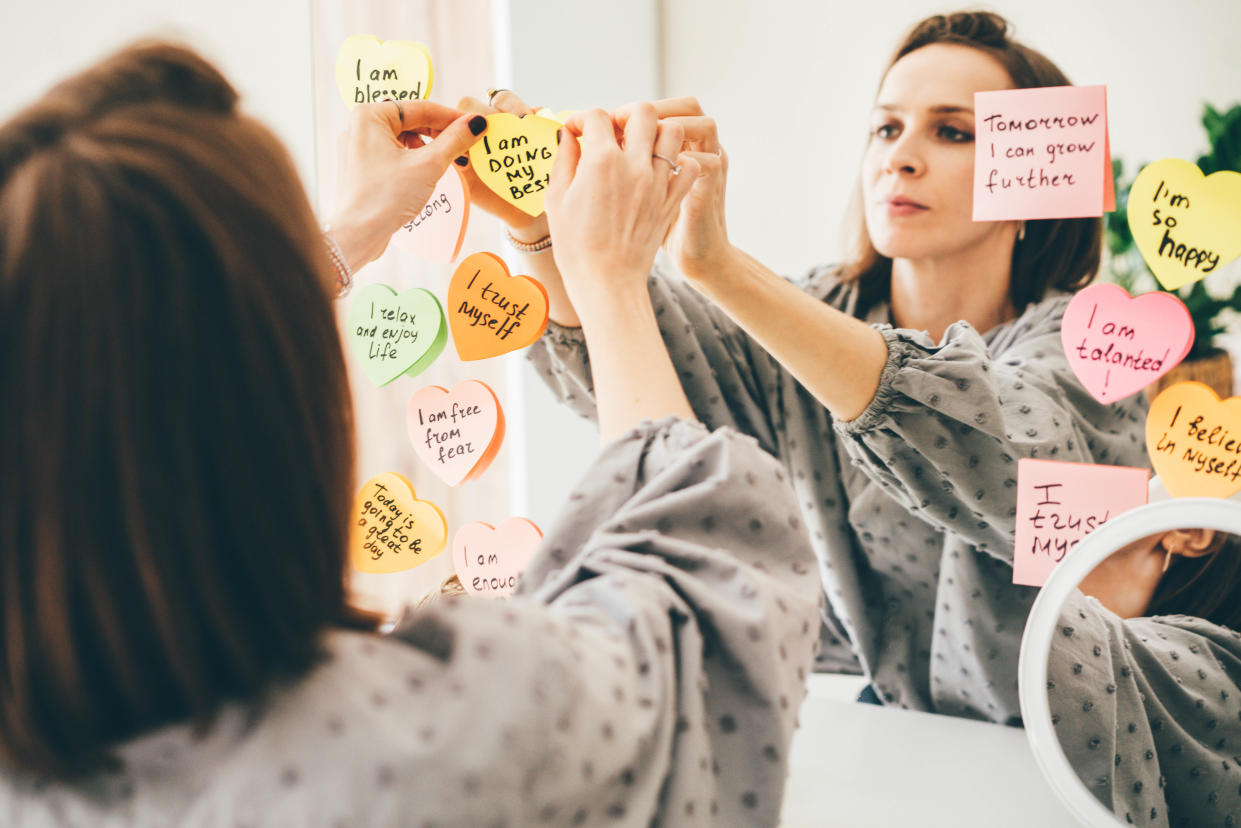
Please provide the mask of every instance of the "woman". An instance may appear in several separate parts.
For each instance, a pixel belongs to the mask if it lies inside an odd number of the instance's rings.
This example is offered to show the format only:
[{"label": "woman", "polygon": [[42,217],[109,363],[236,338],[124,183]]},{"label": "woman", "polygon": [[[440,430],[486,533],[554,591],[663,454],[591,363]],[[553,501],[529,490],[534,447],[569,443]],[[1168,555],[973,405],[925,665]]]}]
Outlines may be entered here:
[{"label": "woman", "polygon": [[1241,545],[1236,537],[1212,530],[1188,528],[1152,534],[1117,550],[1086,576],[1062,609],[1048,660],[1048,700],[1062,748],[1081,781],[1122,823],[1149,826],[1236,826],[1241,819],[1241,793],[1237,758],[1241,753]]},{"label": "woman", "polygon": [[[844,268],[817,268],[799,286],[786,282],[728,243],[724,219],[724,177],[728,165],[712,122],[687,98],[657,104],[665,123],[679,123],[703,172],[684,203],[664,245],[691,287],[655,272],[648,284],[661,335],[698,417],[709,425],[730,425],[755,437],[786,466],[811,529],[828,601],[821,669],[862,670],[883,703],[1003,722],[1019,723],[1016,673],[1019,639],[1036,590],[1011,584],[1017,461],[1021,457],[1145,466],[1142,399],[1101,406],[1078,385],[1061,351],[1059,327],[1069,292],[1093,279],[1100,257],[1100,219],[972,222],[973,102],[975,91],[1067,84],[1065,76],[1042,55],[1010,39],[1004,19],[980,12],[931,17],[916,26],[898,49],[880,85],[861,173],[862,223],[857,257]],[[553,389],[575,410],[604,422],[614,414],[593,394],[591,359],[571,296],[559,289],[553,259],[547,251],[530,253],[528,271],[543,282],[552,298],[552,325],[531,356]],[[519,244],[536,242],[542,226],[517,221],[510,231]],[[512,109],[524,106],[507,92],[495,102]]]},{"label": "woman", "polygon": [[[456,600],[413,613],[390,638],[375,635],[375,621],[348,610],[344,585],[353,468],[351,403],[331,304],[338,287],[324,242],[286,152],[266,129],[237,110],[237,95],[215,69],[186,49],[157,45],[132,48],[62,84],[0,129],[0,595],[0,812],[6,825],[293,825],[774,824],[778,816],[789,740],[812,653],[818,592],[809,545],[777,468],[749,439],[697,425],[668,360],[648,364],[642,400],[576,492],[572,506],[548,536],[531,595],[511,602]],[[676,156],[683,136],[646,106],[634,113],[621,150],[604,115],[586,123],[582,167],[565,152],[547,198],[561,233],[562,268],[585,320],[597,318],[601,278],[640,286],[690,178],[676,178],[652,153]],[[347,143],[346,209],[332,225],[344,266],[361,267],[423,203],[446,168],[485,129],[485,121],[421,101],[357,107]],[[600,395],[631,396],[634,376],[601,358]],[[629,194],[624,205],[593,198],[605,183]],[[629,229],[622,246],[600,227],[615,220]],[[748,520],[763,522],[757,536],[739,531]],[[439,135],[425,148],[410,133]]]}]

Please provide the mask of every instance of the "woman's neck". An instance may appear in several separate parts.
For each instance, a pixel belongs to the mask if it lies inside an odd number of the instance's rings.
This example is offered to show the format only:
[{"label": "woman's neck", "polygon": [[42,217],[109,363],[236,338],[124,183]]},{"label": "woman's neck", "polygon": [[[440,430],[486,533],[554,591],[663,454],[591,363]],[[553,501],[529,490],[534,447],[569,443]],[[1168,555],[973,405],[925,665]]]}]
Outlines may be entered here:
[{"label": "woman's neck", "polygon": [[962,320],[969,322],[978,332],[984,332],[1017,316],[1009,295],[1011,271],[1011,247],[993,251],[988,245],[957,255],[932,259],[894,259],[892,263],[891,302],[893,322],[897,327],[927,331],[934,341],[939,342],[950,325]]}]

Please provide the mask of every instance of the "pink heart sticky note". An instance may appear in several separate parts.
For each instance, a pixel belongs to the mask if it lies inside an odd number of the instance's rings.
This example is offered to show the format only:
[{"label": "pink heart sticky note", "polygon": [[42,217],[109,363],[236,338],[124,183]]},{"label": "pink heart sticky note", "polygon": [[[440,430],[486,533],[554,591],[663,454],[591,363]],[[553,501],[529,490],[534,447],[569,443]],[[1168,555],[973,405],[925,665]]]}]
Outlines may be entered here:
[{"label": "pink heart sticky note", "polygon": [[518,577],[532,558],[542,540],[542,533],[534,523],[524,518],[514,517],[504,521],[497,528],[482,522],[468,524],[460,528],[453,539],[453,561],[459,580],[469,593],[497,596],[510,595],[516,587]]},{"label": "pink heart sticky note", "polygon": [[455,486],[481,475],[495,458],[503,440],[505,429],[503,413],[497,397],[489,386],[479,380],[468,380],[457,385],[451,391],[439,386],[427,386],[416,392],[410,399],[407,410],[407,427],[415,450],[425,463],[448,485]]},{"label": "pink heart sticky note", "polygon": [[1094,217],[1115,209],[1107,115],[1106,87],[1100,86],[1069,86],[978,92],[974,95],[976,132],[973,215],[975,221]]},{"label": "pink heart sticky note", "polygon": [[1108,403],[1123,399],[1145,388],[1182,361],[1193,345],[1195,333],[1189,311],[1181,300],[1171,293],[1154,292],[1132,297],[1120,286],[1101,283],[1088,287],[1076,294],[1065,311],[1061,329],[1062,344],[1069,363],[1082,385],[1100,402]]},{"label": "pink heart sticky note", "polygon": [[1145,469],[1029,459],[1018,461],[1016,527],[1014,553],[1013,583],[1041,587],[1053,569],[1080,540],[1111,518],[1147,502],[1149,472]]},{"label": "pink heart sticky note", "polygon": [[463,175],[455,165],[451,165],[436,184],[434,192],[418,215],[401,227],[394,236],[395,242],[403,249],[421,258],[438,263],[447,264],[456,259],[462,245],[468,222],[470,203],[468,188]]}]

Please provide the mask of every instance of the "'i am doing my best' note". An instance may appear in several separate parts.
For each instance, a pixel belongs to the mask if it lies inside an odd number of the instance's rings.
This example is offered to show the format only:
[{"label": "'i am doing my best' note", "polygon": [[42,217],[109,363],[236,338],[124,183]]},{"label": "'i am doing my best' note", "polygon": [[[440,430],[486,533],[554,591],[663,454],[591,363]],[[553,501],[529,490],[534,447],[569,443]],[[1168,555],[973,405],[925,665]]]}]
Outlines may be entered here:
[{"label": "'i am doing my best' note", "polygon": [[975,93],[975,158],[973,220],[978,221],[1094,217],[1115,209],[1106,106],[1105,86],[1066,86]]}]

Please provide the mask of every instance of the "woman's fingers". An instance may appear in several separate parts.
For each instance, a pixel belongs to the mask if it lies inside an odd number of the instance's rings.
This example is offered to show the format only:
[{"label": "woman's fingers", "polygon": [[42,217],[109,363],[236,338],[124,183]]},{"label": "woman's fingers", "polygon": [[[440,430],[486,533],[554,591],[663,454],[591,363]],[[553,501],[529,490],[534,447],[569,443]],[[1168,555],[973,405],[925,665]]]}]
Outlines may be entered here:
[{"label": "woman's fingers", "polygon": [[419,150],[420,153],[428,153],[438,168],[445,169],[457,157],[466,153],[487,128],[486,116],[479,114],[465,114],[454,120],[431,141]]},{"label": "woman's fingers", "polygon": [[545,202],[554,211],[567,189],[573,183],[581,153],[581,149],[576,139],[563,128],[558,133],[558,152],[551,171]]},{"label": "woman's fingers", "polygon": [[[624,153],[637,163],[646,163],[654,150],[659,123],[653,106],[644,102],[631,105],[632,109],[626,113],[626,119],[623,125]],[[614,123],[620,124],[613,114]]]},{"label": "woman's fingers", "polygon": [[527,103],[511,90],[501,89],[491,96],[491,106],[497,111],[522,116],[534,111]]},{"label": "woman's fingers", "polygon": [[[585,150],[592,153],[597,152],[603,152],[610,149],[618,149],[615,127],[609,114],[600,109],[591,109],[576,114],[569,120],[580,124],[580,132],[585,143]],[[566,142],[562,140],[562,145]]]},{"label": "woman's fingers", "polygon": [[683,131],[679,124],[668,121],[658,123],[657,135],[652,153],[666,158],[675,160],[681,151],[683,140]]},{"label": "woman's fingers", "polygon": [[683,130],[686,149],[703,152],[717,153],[720,148],[717,125],[714,119],[704,116],[678,116],[665,119],[664,123],[671,122],[679,124]]},{"label": "woman's fingers", "polygon": [[670,215],[675,212],[680,202],[689,192],[702,174],[700,162],[689,153],[682,153],[676,158],[680,170],[679,174],[672,177],[665,202],[665,208]]},{"label": "woman's fingers", "polygon": [[670,117],[683,116],[703,116],[703,111],[697,99],[692,97],[678,97],[658,100],[653,103],[657,116],[662,119]]}]

